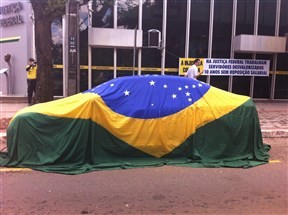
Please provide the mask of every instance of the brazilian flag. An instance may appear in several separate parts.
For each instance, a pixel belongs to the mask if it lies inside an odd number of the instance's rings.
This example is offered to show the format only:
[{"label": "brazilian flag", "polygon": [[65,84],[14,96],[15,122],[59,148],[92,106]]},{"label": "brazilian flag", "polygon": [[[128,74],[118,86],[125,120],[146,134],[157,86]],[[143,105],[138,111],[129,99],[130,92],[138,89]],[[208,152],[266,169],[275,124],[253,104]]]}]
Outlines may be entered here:
[{"label": "brazilian flag", "polygon": [[174,76],[147,75],[141,76],[123,77],[111,80],[84,92],[65,98],[24,108],[17,113],[11,121],[7,130],[7,143],[8,153],[0,158],[1,166],[12,167],[26,167],[42,171],[69,174],[77,174],[97,170],[169,165],[175,165],[193,167],[238,167],[247,168],[267,163],[269,159],[268,153],[270,146],[263,144],[258,115],[255,105],[250,97],[230,93],[199,81],[187,78]]}]

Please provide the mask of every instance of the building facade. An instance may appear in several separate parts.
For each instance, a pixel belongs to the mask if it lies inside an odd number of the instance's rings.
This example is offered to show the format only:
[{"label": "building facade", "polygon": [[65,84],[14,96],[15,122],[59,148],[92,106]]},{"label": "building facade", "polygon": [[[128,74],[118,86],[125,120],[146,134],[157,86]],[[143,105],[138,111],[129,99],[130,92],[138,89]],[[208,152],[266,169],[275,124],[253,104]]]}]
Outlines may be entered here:
[{"label": "building facade", "polygon": [[[27,64],[29,58],[35,56],[34,43],[33,45],[34,38],[33,19],[31,5],[26,1],[17,1],[1,0],[0,3],[0,68],[2,72],[0,75],[0,94],[25,95],[27,87],[26,78],[26,72],[25,68]],[[5,62],[5,55],[10,55],[11,57],[10,62]]]},{"label": "building facade", "polygon": [[[81,70],[81,76],[85,81],[81,85],[83,90],[97,85],[107,80],[125,75],[161,74],[170,75],[178,75],[179,59],[184,57],[199,58],[224,58],[247,59],[259,59],[270,60],[270,73],[268,77],[240,76],[203,76],[199,79],[222,89],[232,92],[250,96],[256,99],[288,99],[288,53],[283,46],[281,50],[268,48],[267,44],[273,44],[272,40],[276,38],[284,38],[288,30],[288,17],[286,12],[288,8],[288,1],[284,0],[195,0],[147,1],[143,0],[125,1],[117,0],[114,6],[107,4],[100,8],[92,5],[91,21],[88,28],[88,56],[81,60],[81,64],[88,65],[88,70]],[[242,35],[247,35],[259,40],[264,36],[268,38],[264,44],[249,44],[252,41],[246,41],[242,39],[242,43],[248,43],[252,49],[236,50],[235,39]],[[148,39],[151,28],[161,31],[161,48],[149,48]],[[133,35],[138,37],[135,44]],[[126,44],[128,39],[131,44]],[[137,48],[136,55],[134,47]]]},{"label": "building facade", "polygon": [[[113,0],[102,3],[98,0],[93,0],[86,5],[82,5],[79,12],[80,20],[79,46],[80,58],[79,84],[81,92],[111,79],[123,76],[142,75],[148,74],[179,75],[179,58],[218,58],[241,59],[261,59],[270,61],[269,76],[264,77],[252,76],[201,76],[199,79],[216,87],[235,93],[250,96],[254,99],[273,100],[288,100],[288,63],[287,40],[285,47],[280,47],[272,41],[284,40],[288,31],[288,0],[124,0]],[[63,37],[64,27],[59,29],[52,26],[55,44],[54,49],[54,74],[55,96],[65,96],[65,61],[63,55]],[[20,87],[15,91],[25,94],[24,89]],[[23,77],[18,77],[18,82],[24,83]],[[239,40],[242,45],[247,48],[239,48]],[[65,23],[65,17],[60,22]],[[261,40],[264,36],[265,40]]]}]

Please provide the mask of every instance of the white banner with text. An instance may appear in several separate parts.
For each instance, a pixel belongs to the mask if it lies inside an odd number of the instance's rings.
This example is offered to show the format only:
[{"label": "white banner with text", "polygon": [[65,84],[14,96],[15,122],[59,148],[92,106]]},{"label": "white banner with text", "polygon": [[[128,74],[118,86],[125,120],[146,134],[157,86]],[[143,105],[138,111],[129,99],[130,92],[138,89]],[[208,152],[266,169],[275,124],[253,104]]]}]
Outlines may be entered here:
[{"label": "white banner with text", "polygon": [[212,59],[206,58],[208,59],[203,59],[203,67],[204,71],[203,75],[224,76],[228,75],[235,76],[269,76],[269,74],[270,60],[247,59],[222,59],[216,58]]}]

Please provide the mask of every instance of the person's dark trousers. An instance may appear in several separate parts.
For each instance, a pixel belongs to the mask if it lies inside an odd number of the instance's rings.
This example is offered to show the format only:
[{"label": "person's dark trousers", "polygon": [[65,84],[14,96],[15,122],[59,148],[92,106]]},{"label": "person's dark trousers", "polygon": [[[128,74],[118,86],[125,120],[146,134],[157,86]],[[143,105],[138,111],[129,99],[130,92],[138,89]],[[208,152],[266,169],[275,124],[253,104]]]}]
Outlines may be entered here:
[{"label": "person's dark trousers", "polygon": [[36,88],[36,79],[27,79],[27,85],[28,101],[28,105],[32,105],[32,101],[33,91],[35,94]]}]

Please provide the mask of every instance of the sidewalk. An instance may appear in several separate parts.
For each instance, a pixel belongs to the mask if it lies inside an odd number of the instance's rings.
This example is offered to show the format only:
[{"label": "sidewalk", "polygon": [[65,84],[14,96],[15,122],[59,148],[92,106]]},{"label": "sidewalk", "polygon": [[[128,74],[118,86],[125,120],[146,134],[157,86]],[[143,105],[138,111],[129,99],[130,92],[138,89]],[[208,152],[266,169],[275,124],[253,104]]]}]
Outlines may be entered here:
[{"label": "sidewalk", "polygon": [[288,137],[288,102],[271,102],[273,103],[265,102],[255,102],[258,113],[261,128],[262,134],[262,136],[266,138],[281,137]]},{"label": "sidewalk", "polygon": [[[255,101],[255,102],[259,117],[262,134],[263,138],[285,137],[288,137],[288,102],[263,102]],[[6,129],[9,122],[16,112],[21,109],[28,105],[25,103],[14,102],[16,103],[10,102],[12,103],[0,103],[0,139],[2,136],[6,136]]]}]

